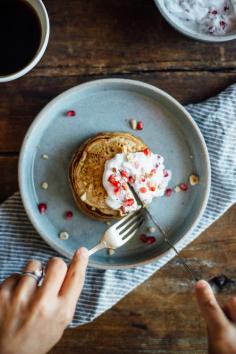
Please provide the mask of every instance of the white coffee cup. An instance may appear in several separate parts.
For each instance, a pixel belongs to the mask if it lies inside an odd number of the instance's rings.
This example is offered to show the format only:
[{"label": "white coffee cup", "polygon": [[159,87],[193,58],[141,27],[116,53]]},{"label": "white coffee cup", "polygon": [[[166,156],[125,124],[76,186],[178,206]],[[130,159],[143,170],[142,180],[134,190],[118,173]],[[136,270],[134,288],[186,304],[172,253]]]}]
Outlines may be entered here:
[{"label": "white coffee cup", "polygon": [[50,25],[48,16],[47,11],[42,1],[40,0],[24,0],[27,2],[31,5],[37,14],[40,22],[41,26],[42,33],[41,40],[39,47],[33,59],[24,68],[19,70],[19,71],[9,75],[4,76],[0,76],[0,83],[8,82],[19,78],[26,74],[36,66],[42,57],[47,47],[49,39],[50,27]]}]

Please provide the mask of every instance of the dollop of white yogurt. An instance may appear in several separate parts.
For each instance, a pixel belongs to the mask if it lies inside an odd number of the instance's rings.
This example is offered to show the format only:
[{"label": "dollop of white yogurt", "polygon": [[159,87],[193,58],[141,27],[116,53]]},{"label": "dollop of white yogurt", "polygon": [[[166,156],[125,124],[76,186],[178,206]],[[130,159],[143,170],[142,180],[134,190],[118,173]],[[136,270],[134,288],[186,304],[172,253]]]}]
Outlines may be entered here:
[{"label": "dollop of white yogurt", "polygon": [[163,157],[157,154],[152,153],[149,149],[146,149],[142,152],[124,154],[126,153],[117,154],[113,159],[106,161],[103,177],[103,185],[108,195],[106,202],[108,206],[114,209],[120,209],[123,214],[137,210],[138,206],[131,191],[130,190],[127,182],[130,183],[138,194],[143,203],[147,205],[151,203],[154,197],[164,196],[163,195],[171,178],[171,171],[165,169]]},{"label": "dollop of white yogurt", "polygon": [[164,3],[168,12],[179,20],[186,26],[195,31],[202,33],[216,35],[224,35],[230,32],[236,28],[236,0],[164,0]]}]

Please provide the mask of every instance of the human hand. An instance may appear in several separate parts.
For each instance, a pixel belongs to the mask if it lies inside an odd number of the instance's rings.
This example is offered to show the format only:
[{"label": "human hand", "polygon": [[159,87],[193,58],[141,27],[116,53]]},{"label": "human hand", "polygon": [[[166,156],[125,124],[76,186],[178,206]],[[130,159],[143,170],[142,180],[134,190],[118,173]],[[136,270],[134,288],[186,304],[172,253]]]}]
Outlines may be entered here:
[{"label": "human hand", "polygon": [[[45,276],[42,286],[38,287],[35,279],[29,276],[13,275],[5,280],[0,286],[0,354],[45,354],[59,341],[65,329],[69,324],[73,317],[77,301],[82,289],[84,283],[85,273],[88,261],[88,253],[86,249],[82,248],[76,252],[68,269],[65,262],[59,258],[53,258],[47,264]],[[33,260],[28,263],[24,271],[33,272],[41,268],[41,262]]]},{"label": "human hand", "polygon": [[208,338],[208,346],[209,354],[236,354],[236,297],[230,298],[226,303],[223,308],[220,307],[209,284],[205,281],[201,280],[196,284],[196,294],[200,310],[205,320],[207,326]]}]

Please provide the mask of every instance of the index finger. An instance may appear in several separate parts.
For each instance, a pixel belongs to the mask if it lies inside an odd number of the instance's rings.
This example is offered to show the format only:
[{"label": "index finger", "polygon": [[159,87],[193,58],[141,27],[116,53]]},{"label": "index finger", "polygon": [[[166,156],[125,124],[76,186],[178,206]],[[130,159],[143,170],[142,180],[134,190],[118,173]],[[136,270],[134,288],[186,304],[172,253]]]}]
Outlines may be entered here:
[{"label": "index finger", "polygon": [[228,324],[229,323],[223,311],[218,303],[212,290],[210,286],[206,281],[202,280],[200,280],[196,285],[195,289],[199,307],[204,318],[207,324],[208,329],[209,331],[213,331],[225,328]]},{"label": "index finger", "polygon": [[86,248],[80,248],[74,255],[66,276],[60,291],[59,296],[64,298],[68,302],[73,304],[76,305],[84,284],[86,270],[88,262],[88,252]]}]

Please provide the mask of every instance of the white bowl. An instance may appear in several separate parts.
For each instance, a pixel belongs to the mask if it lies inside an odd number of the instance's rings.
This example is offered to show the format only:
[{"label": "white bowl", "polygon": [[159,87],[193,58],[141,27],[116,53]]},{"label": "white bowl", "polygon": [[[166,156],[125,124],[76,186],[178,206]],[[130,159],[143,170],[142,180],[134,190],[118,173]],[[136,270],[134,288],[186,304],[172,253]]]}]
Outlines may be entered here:
[{"label": "white bowl", "polygon": [[184,25],[182,21],[177,19],[175,16],[171,15],[164,4],[164,0],[154,0],[160,12],[167,22],[178,31],[186,36],[200,41],[209,42],[213,43],[224,42],[236,39],[236,30],[228,34],[227,34],[220,36],[215,35],[205,34],[195,31]]}]

